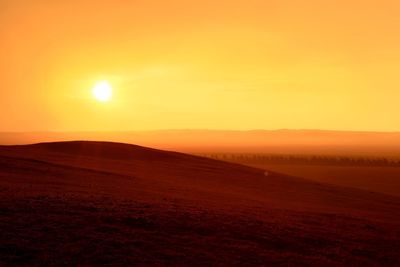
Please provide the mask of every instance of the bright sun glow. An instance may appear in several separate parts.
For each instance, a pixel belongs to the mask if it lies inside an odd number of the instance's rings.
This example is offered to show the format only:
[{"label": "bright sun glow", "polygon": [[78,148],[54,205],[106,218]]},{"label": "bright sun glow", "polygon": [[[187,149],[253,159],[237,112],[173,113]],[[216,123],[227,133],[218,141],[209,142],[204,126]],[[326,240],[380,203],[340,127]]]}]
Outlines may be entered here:
[{"label": "bright sun glow", "polygon": [[112,95],[112,86],[107,81],[103,81],[95,84],[92,91],[93,95],[94,96],[96,100],[103,102],[107,102],[111,99]]}]

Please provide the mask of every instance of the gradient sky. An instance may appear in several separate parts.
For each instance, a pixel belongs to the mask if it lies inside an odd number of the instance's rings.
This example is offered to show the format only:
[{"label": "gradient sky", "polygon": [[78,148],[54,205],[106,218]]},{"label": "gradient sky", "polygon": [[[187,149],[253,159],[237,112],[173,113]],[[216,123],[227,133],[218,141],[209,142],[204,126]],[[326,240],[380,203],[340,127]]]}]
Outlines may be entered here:
[{"label": "gradient sky", "polygon": [[[331,1],[313,0],[205,0],[199,1],[177,0],[109,0],[0,0],[0,131],[132,130],[188,128],[229,129],[255,129],[300,128],[350,130],[400,131],[400,1],[392,1],[344,0]],[[93,84],[106,79],[114,86],[114,99],[108,103],[97,103],[90,94]]]}]

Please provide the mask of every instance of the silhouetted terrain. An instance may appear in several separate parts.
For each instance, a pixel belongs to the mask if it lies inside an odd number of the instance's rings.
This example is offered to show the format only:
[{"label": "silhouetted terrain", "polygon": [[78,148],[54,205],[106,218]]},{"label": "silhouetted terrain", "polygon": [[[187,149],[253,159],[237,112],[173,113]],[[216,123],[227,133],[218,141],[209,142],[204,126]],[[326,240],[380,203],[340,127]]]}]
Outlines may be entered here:
[{"label": "silhouetted terrain", "polygon": [[22,144],[55,141],[88,140],[98,140],[129,143],[188,153],[266,153],[319,155],[320,154],[331,155],[355,155],[388,156],[400,158],[400,132],[363,132],[341,131],[311,130],[263,130],[241,131],[215,130],[159,130],[154,131],[108,132],[50,132],[0,133],[0,144]]},{"label": "silhouetted terrain", "polygon": [[163,151],[126,144],[99,142],[61,142],[21,146],[0,146],[0,265],[19,266],[66,265],[103,265],[116,266],[139,265],[193,265],[197,266],[224,265],[328,266],[398,266],[400,250],[400,197],[315,182],[302,178],[226,162],[173,152]]},{"label": "silhouetted terrain", "polygon": [[212,158],[232,162],[239,163],[250,166],[278,172],[291,175],[306,177],[315,181],[336,185],[353,187],[370,191],[395,195],[400,197],[400,159],[396,157],[350,156],[314,155],[261,154],[213,153],[203,155]]}]

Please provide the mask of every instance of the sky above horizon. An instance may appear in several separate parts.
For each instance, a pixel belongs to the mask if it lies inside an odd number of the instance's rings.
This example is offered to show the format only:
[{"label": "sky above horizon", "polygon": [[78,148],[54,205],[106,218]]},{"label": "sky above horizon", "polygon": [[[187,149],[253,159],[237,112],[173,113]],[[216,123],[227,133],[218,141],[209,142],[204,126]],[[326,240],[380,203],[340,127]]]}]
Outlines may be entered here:
[{"label": "sky above horizon", "polygon": [[[400,131],[400,110],[398,106],[400,95],[400,1],[371,1],[342,0],[334,1],[306,0],[218,0],[189,1],[185,0],[115,0],[111,1],[89,0],[0,0],[0,110],[1,118],[0,131],[71,131],[104,130],[115,131],[186,128],[246,130],[244,129],[308,129]],[[105,80],[113,87],[113,98],[108,102],[98,102],[92,95],[93,85]]]}]

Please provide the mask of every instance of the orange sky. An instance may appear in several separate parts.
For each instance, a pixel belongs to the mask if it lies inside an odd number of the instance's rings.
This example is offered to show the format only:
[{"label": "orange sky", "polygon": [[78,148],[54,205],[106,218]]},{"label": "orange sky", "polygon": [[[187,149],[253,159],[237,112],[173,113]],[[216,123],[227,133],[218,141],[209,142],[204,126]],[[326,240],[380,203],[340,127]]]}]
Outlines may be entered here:
[{"label": "orange sky", "polygon": [[[205,0],[199,1],[177,0],[109,0],[0,0],[0,131],[71,130],[133,130],[175,128],[243,129],[311,128],[316,129],[400,131],[400,2],[396,0],[367,1],[343,0],[332,1],[310,0]],[[97,103],[91,95],[91,89],[95,83],[107,79],[114,87],[114,98],[108,103]]]}]

